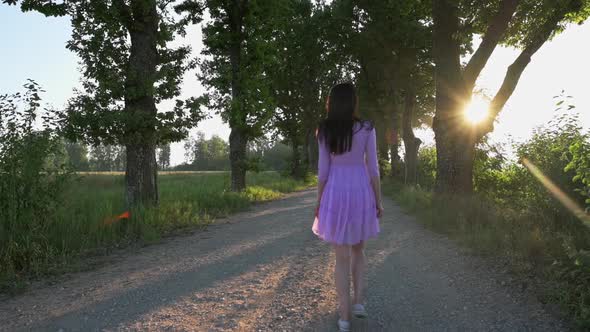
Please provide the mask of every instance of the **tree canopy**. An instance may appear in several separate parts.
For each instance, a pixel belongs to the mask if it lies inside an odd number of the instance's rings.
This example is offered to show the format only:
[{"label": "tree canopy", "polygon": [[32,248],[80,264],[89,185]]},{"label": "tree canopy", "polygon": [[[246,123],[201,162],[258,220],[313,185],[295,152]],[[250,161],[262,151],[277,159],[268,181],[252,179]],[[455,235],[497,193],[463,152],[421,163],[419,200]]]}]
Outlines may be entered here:
[{"label": "tree canopy", "polygon": [[[381,166],[408,183],[416,183],[415,166],[421,141],[412,133],[415,126],[432,125],[437,143],[437,191],[447,193],[470,193],[473,189],[473,164],[476,144],[491,131],[495,120],[514,91],[531,58],[544,44],[572,23],[582,23],[590,14],[590,0],[495,0],[483,2],[470,0],[400,1],[335,0],[330,2],[306,0],[187,0],[176,2],[160,0],[56,1],[34,0],[2,0],[9,5],[19,5],[23,11],[38,11],[46,15],[71,17],[73,33],[67,47],[80,57],[84,84],[69,102],[66,131],[71,138],[81,138],[93,144],[115,144],[127,146],[128,190],[140,183],[149,183],[143,195],[129,190],[129,201],[158,200],[155,188],[156,147],[185,137],[188,129],[205,115],[200,111],[203,106],[218,114],[230,126],[229,155],[233,190],[245,189],[245,171],[254,163],[248,160],[248,145],[269,132],[291,145],[291,174],[299,176],[314,168],[314,130],[324,111],[324,100],[332,84],[347,80],[355,82],[359,90],[361,114],[377,123]],[[520,54],[508,68],[503,83],[491,100],[488,116],[477,126],[464,121],[462,114],[476,89],[477,80],[498,44],[520,48]],[[184,35],[188,25],[201,24],[204,46],[200,54],[193,54],[189,46],[173,46],[173,40]],[[206,94],[179,101],[182,78],[190,68],[197,68],[197,77],[206,89]],[[158,102],[176,98],[175,110],[165,112],[157,109]]]}]

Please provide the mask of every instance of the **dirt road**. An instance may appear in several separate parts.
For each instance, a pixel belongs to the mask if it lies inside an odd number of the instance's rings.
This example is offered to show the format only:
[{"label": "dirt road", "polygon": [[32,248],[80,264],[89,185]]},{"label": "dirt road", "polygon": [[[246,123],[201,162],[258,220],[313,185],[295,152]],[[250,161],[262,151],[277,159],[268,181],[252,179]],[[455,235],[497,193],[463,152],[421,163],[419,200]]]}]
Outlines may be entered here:
[{"label": "dirt road", "polygon": [[[204,232],[167,239],[162,243],[113,256],[112,262],[93,271],[76,274],[55,285],[34,287],[25,294],[0,302],[0,330],[81,331],[163,331],[334,331],[336,316],[335,294],[332,280],[333,256],[329,246],[317,240],[310,230],[315,196],[314,190],[289,195],[285,199],[256,206],[252,210],[220,221]],[[507,276],[493,270],[486,262],[465,253],[445,238],[426,230],[405,215],[390,201],[386,201],[381,237],[368,243],[367,254],[369,260],[367,306],[371,318],[353,322],[353,331],[553,331],[566,330],[562,324],[545,312],[533,295],[502,282]]]}]

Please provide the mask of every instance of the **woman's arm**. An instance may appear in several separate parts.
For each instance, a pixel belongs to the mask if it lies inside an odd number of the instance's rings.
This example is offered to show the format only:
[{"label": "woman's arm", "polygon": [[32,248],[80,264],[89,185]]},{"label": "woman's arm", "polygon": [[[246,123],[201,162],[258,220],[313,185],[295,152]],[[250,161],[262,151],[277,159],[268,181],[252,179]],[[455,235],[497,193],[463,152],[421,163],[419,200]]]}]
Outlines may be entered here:
[{"label": "woman's arm", "polygon": [[380,219],[381,215],[382,217],[383,209],[381,197],[381,187],[380,180],[379,176],[375,177],[371,177],[371,182],[373,190],[375,194],[375,198],[377,207],[377,215]]},{"label": "woman's arm", "polygon": [[367,165],[368,172],[370,177],[372,188],[375,196],[375,200],[376,204],[378,217],[381,217],[383,211],[381,195],[381,186],[379,170],[378,162],[377,158],[376,139],[376,132],[374,128],[370,132],[368,139],[366,147]]},{"label": "woman's arm", "polygon": [[322,195],[325,187],[326,181],[319,181],[318,179],[318,192],[317,201],[316,210],[320,208],[319,207],[321,200]]},{"label": "woman's arm", "polygon": [[318,139],[319,154],[318,163],[318,191],[316,211],[316,216],[319,206],[326,183],[328,178],[331,161],[330,160],[330,154],[328,148],[321,139]]}]

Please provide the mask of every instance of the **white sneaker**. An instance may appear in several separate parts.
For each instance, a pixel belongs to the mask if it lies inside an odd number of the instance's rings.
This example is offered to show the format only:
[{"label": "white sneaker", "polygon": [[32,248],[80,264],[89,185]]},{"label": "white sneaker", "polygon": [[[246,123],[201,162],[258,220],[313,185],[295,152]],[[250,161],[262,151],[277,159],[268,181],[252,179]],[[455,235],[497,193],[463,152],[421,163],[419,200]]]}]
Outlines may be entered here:
[{"label": "white sneaker", "polygon": [[338,322],[339,331],[342,332],[350,332],[350,322],[339,319]]},{"label": "white sneaker", "polygon": [[360,318],[366,318],[368,315],[366,311],[366,310],[362,304],[354,304],[352,307],[352,312],[355,317]]}]

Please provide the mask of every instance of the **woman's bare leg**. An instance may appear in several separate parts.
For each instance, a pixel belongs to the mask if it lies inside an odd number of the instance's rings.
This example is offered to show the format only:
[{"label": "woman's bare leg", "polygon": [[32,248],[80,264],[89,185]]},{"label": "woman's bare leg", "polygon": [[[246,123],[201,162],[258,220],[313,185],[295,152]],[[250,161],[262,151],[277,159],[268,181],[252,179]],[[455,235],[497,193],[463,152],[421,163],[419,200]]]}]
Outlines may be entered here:
[{"label": "woman's bare leg", "polygon": [[340,315],[340,319],[348,321],[350,318],[350,280],[349,276],[350,270],[350,255],[351,247],[348,245],[334,245],[336,259],[335,272],[335,281],[338,298]]},{"label": "woman's bare leg", "polygon": [[362,304],[364,300],[365,284],[366,259],[364,252],[364,242],[362,241],[357,244],[352,246],[352,254],[351,256],[353,284],[354,288],[353,304]]}]

